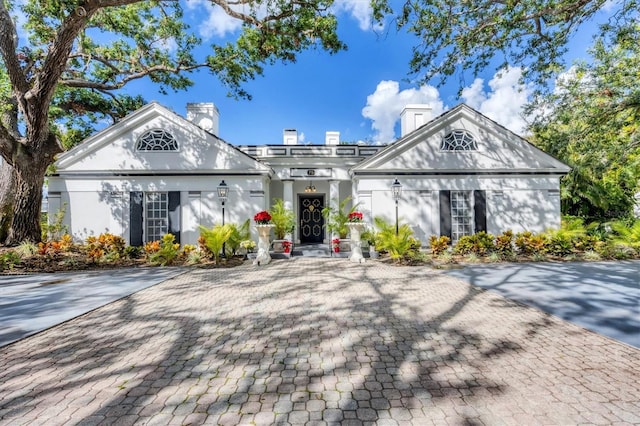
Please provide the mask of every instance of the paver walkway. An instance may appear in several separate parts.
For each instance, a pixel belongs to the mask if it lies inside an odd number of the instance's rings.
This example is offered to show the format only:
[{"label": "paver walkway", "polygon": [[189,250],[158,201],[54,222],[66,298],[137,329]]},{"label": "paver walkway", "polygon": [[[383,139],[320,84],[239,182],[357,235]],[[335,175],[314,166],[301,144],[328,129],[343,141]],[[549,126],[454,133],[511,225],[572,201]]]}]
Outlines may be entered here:
[{"label": "paver walkway", "polygon": [[0,350],[0,424],[415,424],[640,424],[640,350],[599,335],[425,267],[399,268],[378,263],[352,264],[344,259],[297,259],[277,261],[263,267],[247,265],[232,269],[194,270]]}]

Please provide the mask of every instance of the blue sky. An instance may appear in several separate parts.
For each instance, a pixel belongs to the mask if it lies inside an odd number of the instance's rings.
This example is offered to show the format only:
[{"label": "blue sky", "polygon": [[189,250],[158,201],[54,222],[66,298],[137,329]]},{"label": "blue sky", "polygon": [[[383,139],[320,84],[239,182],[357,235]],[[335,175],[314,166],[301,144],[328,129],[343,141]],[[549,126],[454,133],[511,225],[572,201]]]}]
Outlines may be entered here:
[{"label": "blue sky", "polygon": [[[399,117],[403,105],[411,103],[429,103],[435,116],[463,101],[517,133],[525,133],[525,123],[519,114],[533,88],[520,86],[517,81],[520,71],[517,66],[501,77],[494,75],[495,70],[489,69],[475,80],[471,74],[464,76],[462,97],[456,96],[461,81],[455,77],[443,87],[421,86],[407,81],[411,48],[416,42],[412,36],[398,33],[392,28],[372,30],[366,0],[338,0],[339,34],[350,48],[333,56],[321,50],[303,51],[295,64],[267,66],[264,75],[245,85],[253,100],[237,100],[226,96],[227,90],[211,75],[205,71],[194,74],[195,85],[186,91],[161,95],[151,83],[139,82],[127,88],[132,92],[141,93],[148,101],[155,100],[185,116],[187,102],[213,102],[220,111],[220,137],[235,145],[281,144],[283,128],[298,129],[299,143],[323,144],[325,131],[340,131],[341,141],[351,142],[386,143],[398,137]],[[239,22],[210,6],[206,0],[191,0],[185,4],[186,16],[207,45],[237,34]],[[568,58],[587,58],[586,50],[591,43],[592,24],[573,40]]]}]

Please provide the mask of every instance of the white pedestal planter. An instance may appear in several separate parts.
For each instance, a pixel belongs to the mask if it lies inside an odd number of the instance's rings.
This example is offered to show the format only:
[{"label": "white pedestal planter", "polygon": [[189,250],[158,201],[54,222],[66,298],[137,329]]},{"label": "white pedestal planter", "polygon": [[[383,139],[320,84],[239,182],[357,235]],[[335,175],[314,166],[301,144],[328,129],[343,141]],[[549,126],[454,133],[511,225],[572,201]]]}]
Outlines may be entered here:
[{"label": "white pedestal planter", "polygon": [[362,247],[361,234],[364,230],[366,228],[366,224],[362,222],[355,222],[353,223],[348,223],[347,225],[350,231],[351,253],[349,260],[353,262],[360,263],[364,263],[365,261],[362,252]]},{"label": "white pedestal planter", "polygon": [[269,254],[270,242],[270,235],[271,229],[275,226],[271,224],[265,225],[255,225],[258,232],[259,239],[258,242],[258,251],[255,259],[253,262],[254,265],[265,265],[269,263],[271,259]]}]

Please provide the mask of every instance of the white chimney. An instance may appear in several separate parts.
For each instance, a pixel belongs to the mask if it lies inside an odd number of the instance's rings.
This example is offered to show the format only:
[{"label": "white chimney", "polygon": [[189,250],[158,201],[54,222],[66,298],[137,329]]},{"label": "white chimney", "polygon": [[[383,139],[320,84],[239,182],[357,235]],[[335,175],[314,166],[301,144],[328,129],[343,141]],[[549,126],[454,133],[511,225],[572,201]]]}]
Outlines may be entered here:
[{"label": "white chimney", "polygon": [[327,131],[325,135],[325,145],[337,145],[339,144],[340,132],[336,131]]},{"label": "white chimney", "polygon": [[426,123],[431,120],[431,112],[432,108],[428,105],[424,104],[407,104],[401,113],[401,138],[412,132]]},{"label": "white chimney", "polygon": [[219,112],[213,103],[187,103],[187,119],[207,131],[217,136],[219,133]]},{"label": "white chimney", "polygon": [[297,145],[298,138],[297,131],[296,129],[284,129],[283,132],[283,144],[286,145]]}]

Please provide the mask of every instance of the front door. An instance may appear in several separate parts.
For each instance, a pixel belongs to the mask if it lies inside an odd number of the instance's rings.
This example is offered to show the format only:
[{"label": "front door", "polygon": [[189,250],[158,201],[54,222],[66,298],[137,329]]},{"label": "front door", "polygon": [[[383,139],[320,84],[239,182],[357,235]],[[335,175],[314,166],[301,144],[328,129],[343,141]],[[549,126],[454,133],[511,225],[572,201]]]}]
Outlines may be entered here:
[{"label": "front door", "polygon": [[299,202],[300,239],[301,243],[323,243],[324,219],[322,215],[322,211],[324,202],[324,195],[300,195]]}]

